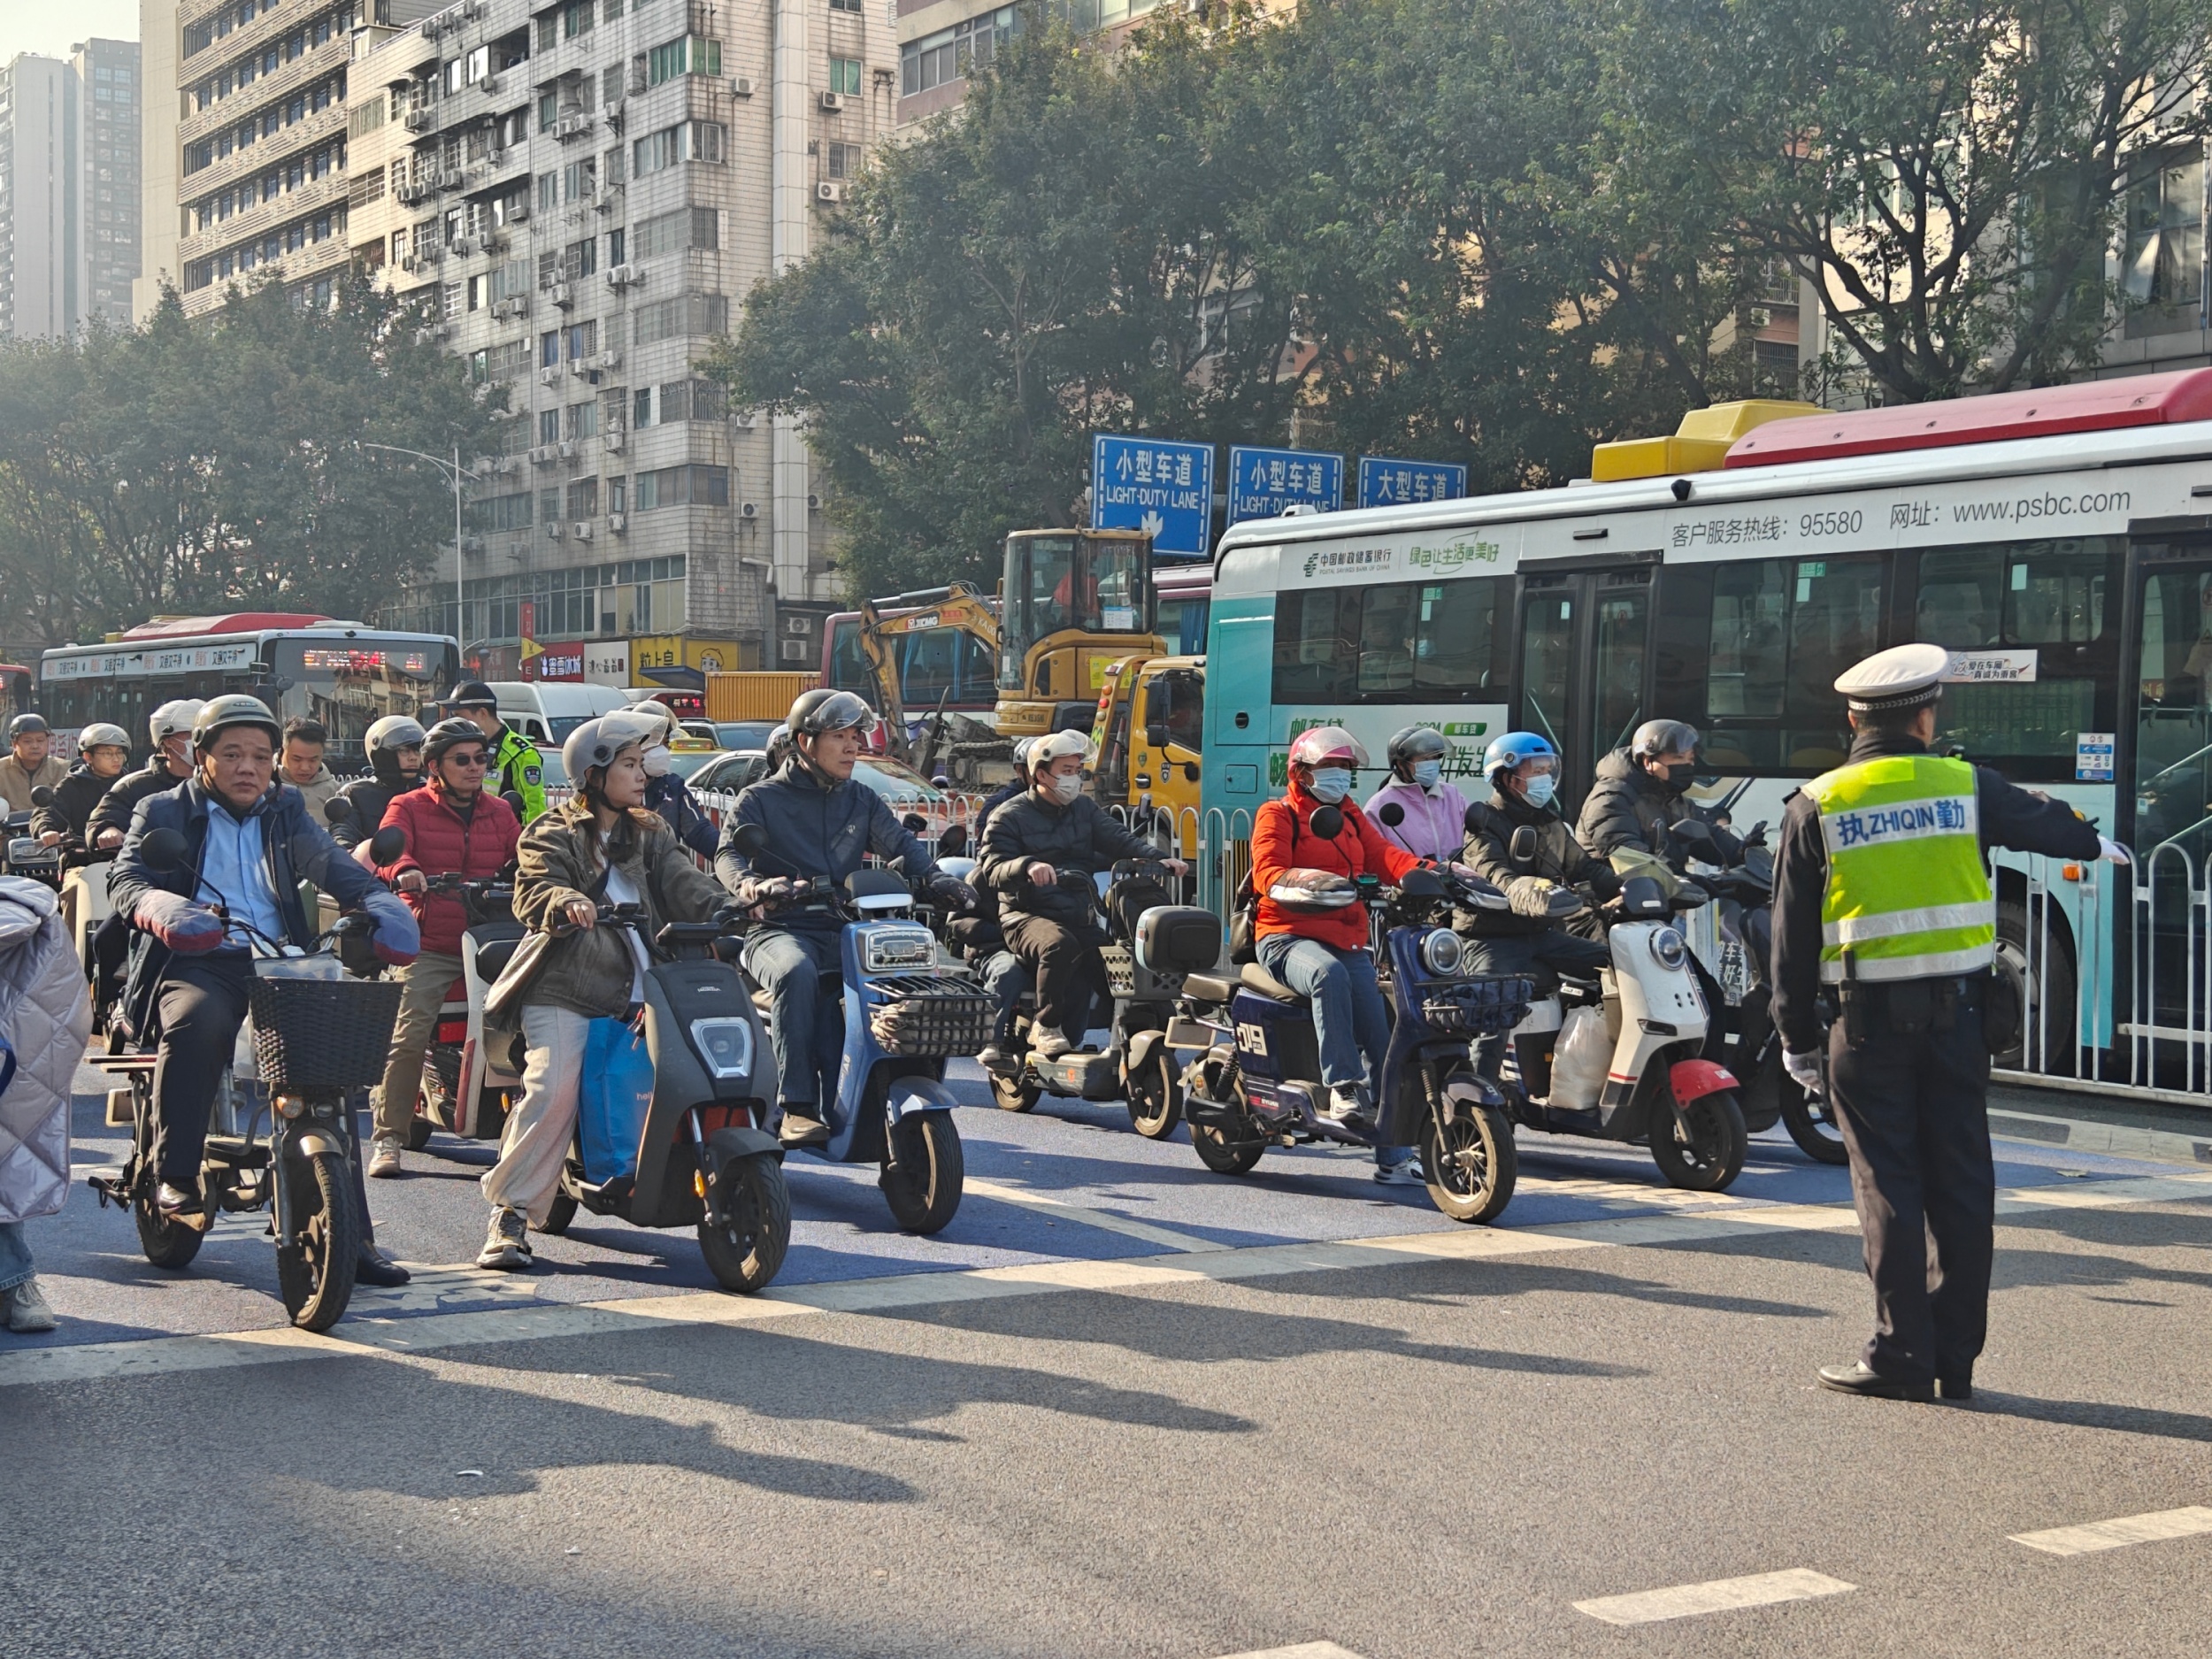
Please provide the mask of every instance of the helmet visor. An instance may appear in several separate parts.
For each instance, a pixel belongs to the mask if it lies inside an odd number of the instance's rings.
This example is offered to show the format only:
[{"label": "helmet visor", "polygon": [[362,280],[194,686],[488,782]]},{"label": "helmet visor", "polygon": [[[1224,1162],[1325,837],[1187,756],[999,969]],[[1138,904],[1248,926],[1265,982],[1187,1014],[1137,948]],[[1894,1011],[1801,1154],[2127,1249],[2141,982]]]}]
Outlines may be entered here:
[{"label": "helmet visor", "polygon": [[809,735],[850,728],[856,729],[864,735],[872,733],[877,725],[877,716],[872,707],[856,693],[840,691],[823,702],[804,717],[803,731]]}]

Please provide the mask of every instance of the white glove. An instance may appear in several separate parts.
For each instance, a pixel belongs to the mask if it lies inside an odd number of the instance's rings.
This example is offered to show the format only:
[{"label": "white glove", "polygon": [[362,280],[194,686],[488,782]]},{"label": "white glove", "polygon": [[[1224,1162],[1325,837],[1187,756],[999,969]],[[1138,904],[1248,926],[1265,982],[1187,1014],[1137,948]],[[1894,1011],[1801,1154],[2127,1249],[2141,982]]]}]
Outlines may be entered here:
[{"label": "white glove", "polygon": [[2132,864],[2132,856],[2129,848],[2108,838],[2100,835],[2100,859],[2124,865]]},{"label": "white glove", "polygon": [[1819,1056],[1813,1052],[1794,1053],[1785,1050],[1783,1060],[1786,1071],[1805,1094],[1811,1096],[1820,1096],[1824,1092]]}]

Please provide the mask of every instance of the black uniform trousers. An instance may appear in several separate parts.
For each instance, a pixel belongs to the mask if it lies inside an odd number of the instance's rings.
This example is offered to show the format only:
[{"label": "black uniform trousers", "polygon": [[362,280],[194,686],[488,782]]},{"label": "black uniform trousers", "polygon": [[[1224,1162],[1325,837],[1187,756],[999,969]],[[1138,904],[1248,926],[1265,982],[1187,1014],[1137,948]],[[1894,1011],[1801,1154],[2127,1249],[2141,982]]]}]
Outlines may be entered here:
[{"label": "black uniform trousers", "polygon": [[1832,1102],[1848,1153],[1855,1207],[1863,1231],[1864,1262],[1875,1290],[1878,1325],[1863,1352],[1866,1363],[1886,1378],[1912,1382],[1969,1376],[1985,1340],[1993,1242],[1994,1173],[1986,1114],[1989,1056],[1982,1030],[1982,980],[1969,979],[1960,994],[1949,1029],[1900,1034],[1878,1015],[1862,1043],[1853,1046],[1840,1020],[1830,1033]]}]

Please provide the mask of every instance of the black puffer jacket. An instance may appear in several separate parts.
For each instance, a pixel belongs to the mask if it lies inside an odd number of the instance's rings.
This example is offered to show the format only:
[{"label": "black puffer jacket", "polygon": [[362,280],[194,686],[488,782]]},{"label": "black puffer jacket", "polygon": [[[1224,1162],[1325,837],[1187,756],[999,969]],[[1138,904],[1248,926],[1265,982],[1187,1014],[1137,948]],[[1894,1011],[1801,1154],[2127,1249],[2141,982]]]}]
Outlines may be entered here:
[{"label": "black puffer jacket", "polygon": [[[1678,793],[1648,773],[1624,747],[1609,753],[1595,769],[1594,785],[1584,803],[1575,830],[1575,837],[1590,854],[1602,858],[1624,847],[1663,856],[1667,851],[1665,831],[1669,825],[1695,818],[1710,824],[1712,820]],[[1740,857],[1740,842],[1728,832],[1715,826],[1715,841],[1730,864]]]},{"label": "black puffer jacket", "polygon": [[172,772],[157,754],[140,771],[126,773],[110,785],[88,818],[85,834],[90,843],[110,828],[128,833],[136,807],[146,797],[177,787],[185,780]]},{"label": "black puffer jacket", "polygon": [[421,784],[421,773],[411,780],[380,754],[376,758],[380,764],[373,775],[355,780],[342,787],[332,799],[347,803],[350,811],[344,818],[329,820],[329,832],[339,846],[350,851],[376,833],[392,800]]},{"label": "black puffer jacket", "polygon": [[[1532,878],[1561,886],[1590,887],[1601,901],[1617,893],[1619,883],[1608,863],[1585,850],[1563,818],[1551,810],[1533,808],[1523,797],[1494,792],[1486,800],[1468,806],[1463,861],[1511,897],[1515,883]],[[1455,911],[1454,925],[1456,931],[1484,937],[1525,936],[1544,933],[1561,924],[1546,918],[1510,910]],[[1538,852],[1532,866],[1516,865],[1509,854],[1514,832],[1525,826],[1534,829]]]},{"label": "black puffer jacket", "polygon": [[63,837],[60,846],[64,868],[73,867],[94,861],[88,850],[87,826],[91,815],[116,780],[102,777],[80,760],[55,789],[51,803],[35,810],[29,828],[35,836],[59,830]]},{"label": "black puffer jacket", "polygon": [[1033,789],[1011,799],[994,811],[983,837],[978,880],[999,895],[1003,920],[1030,915],[1059,923],[1063,927],[1103,934],[1097,923],[1094,887],[1041,887],[1030,882],[1027,869],[1034,861],[1094,875],[1121,858],[1157,857],[1157,848],[1122,826],[1087,795],[1064,806],[1046,803]]}]

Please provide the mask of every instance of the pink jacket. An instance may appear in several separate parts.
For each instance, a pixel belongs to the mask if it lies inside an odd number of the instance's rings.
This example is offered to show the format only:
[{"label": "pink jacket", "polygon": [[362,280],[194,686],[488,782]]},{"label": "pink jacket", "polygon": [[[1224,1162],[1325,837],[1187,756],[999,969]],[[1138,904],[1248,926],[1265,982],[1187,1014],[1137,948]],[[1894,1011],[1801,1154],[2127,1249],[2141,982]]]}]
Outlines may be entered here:
[{"label": "pink jacket", "polygon": [[[1466,803],[1454,783],[1441,782],[1433,792],[1394,780],[1370,798],[1364,811],[1384,839],[1419,857],[1454,862],[1461,857],[1464,843]],[[1403,810],[1404,821],[1394,826],[1385,824],[1380,816],[1381,807],[1393,802]]]}]

